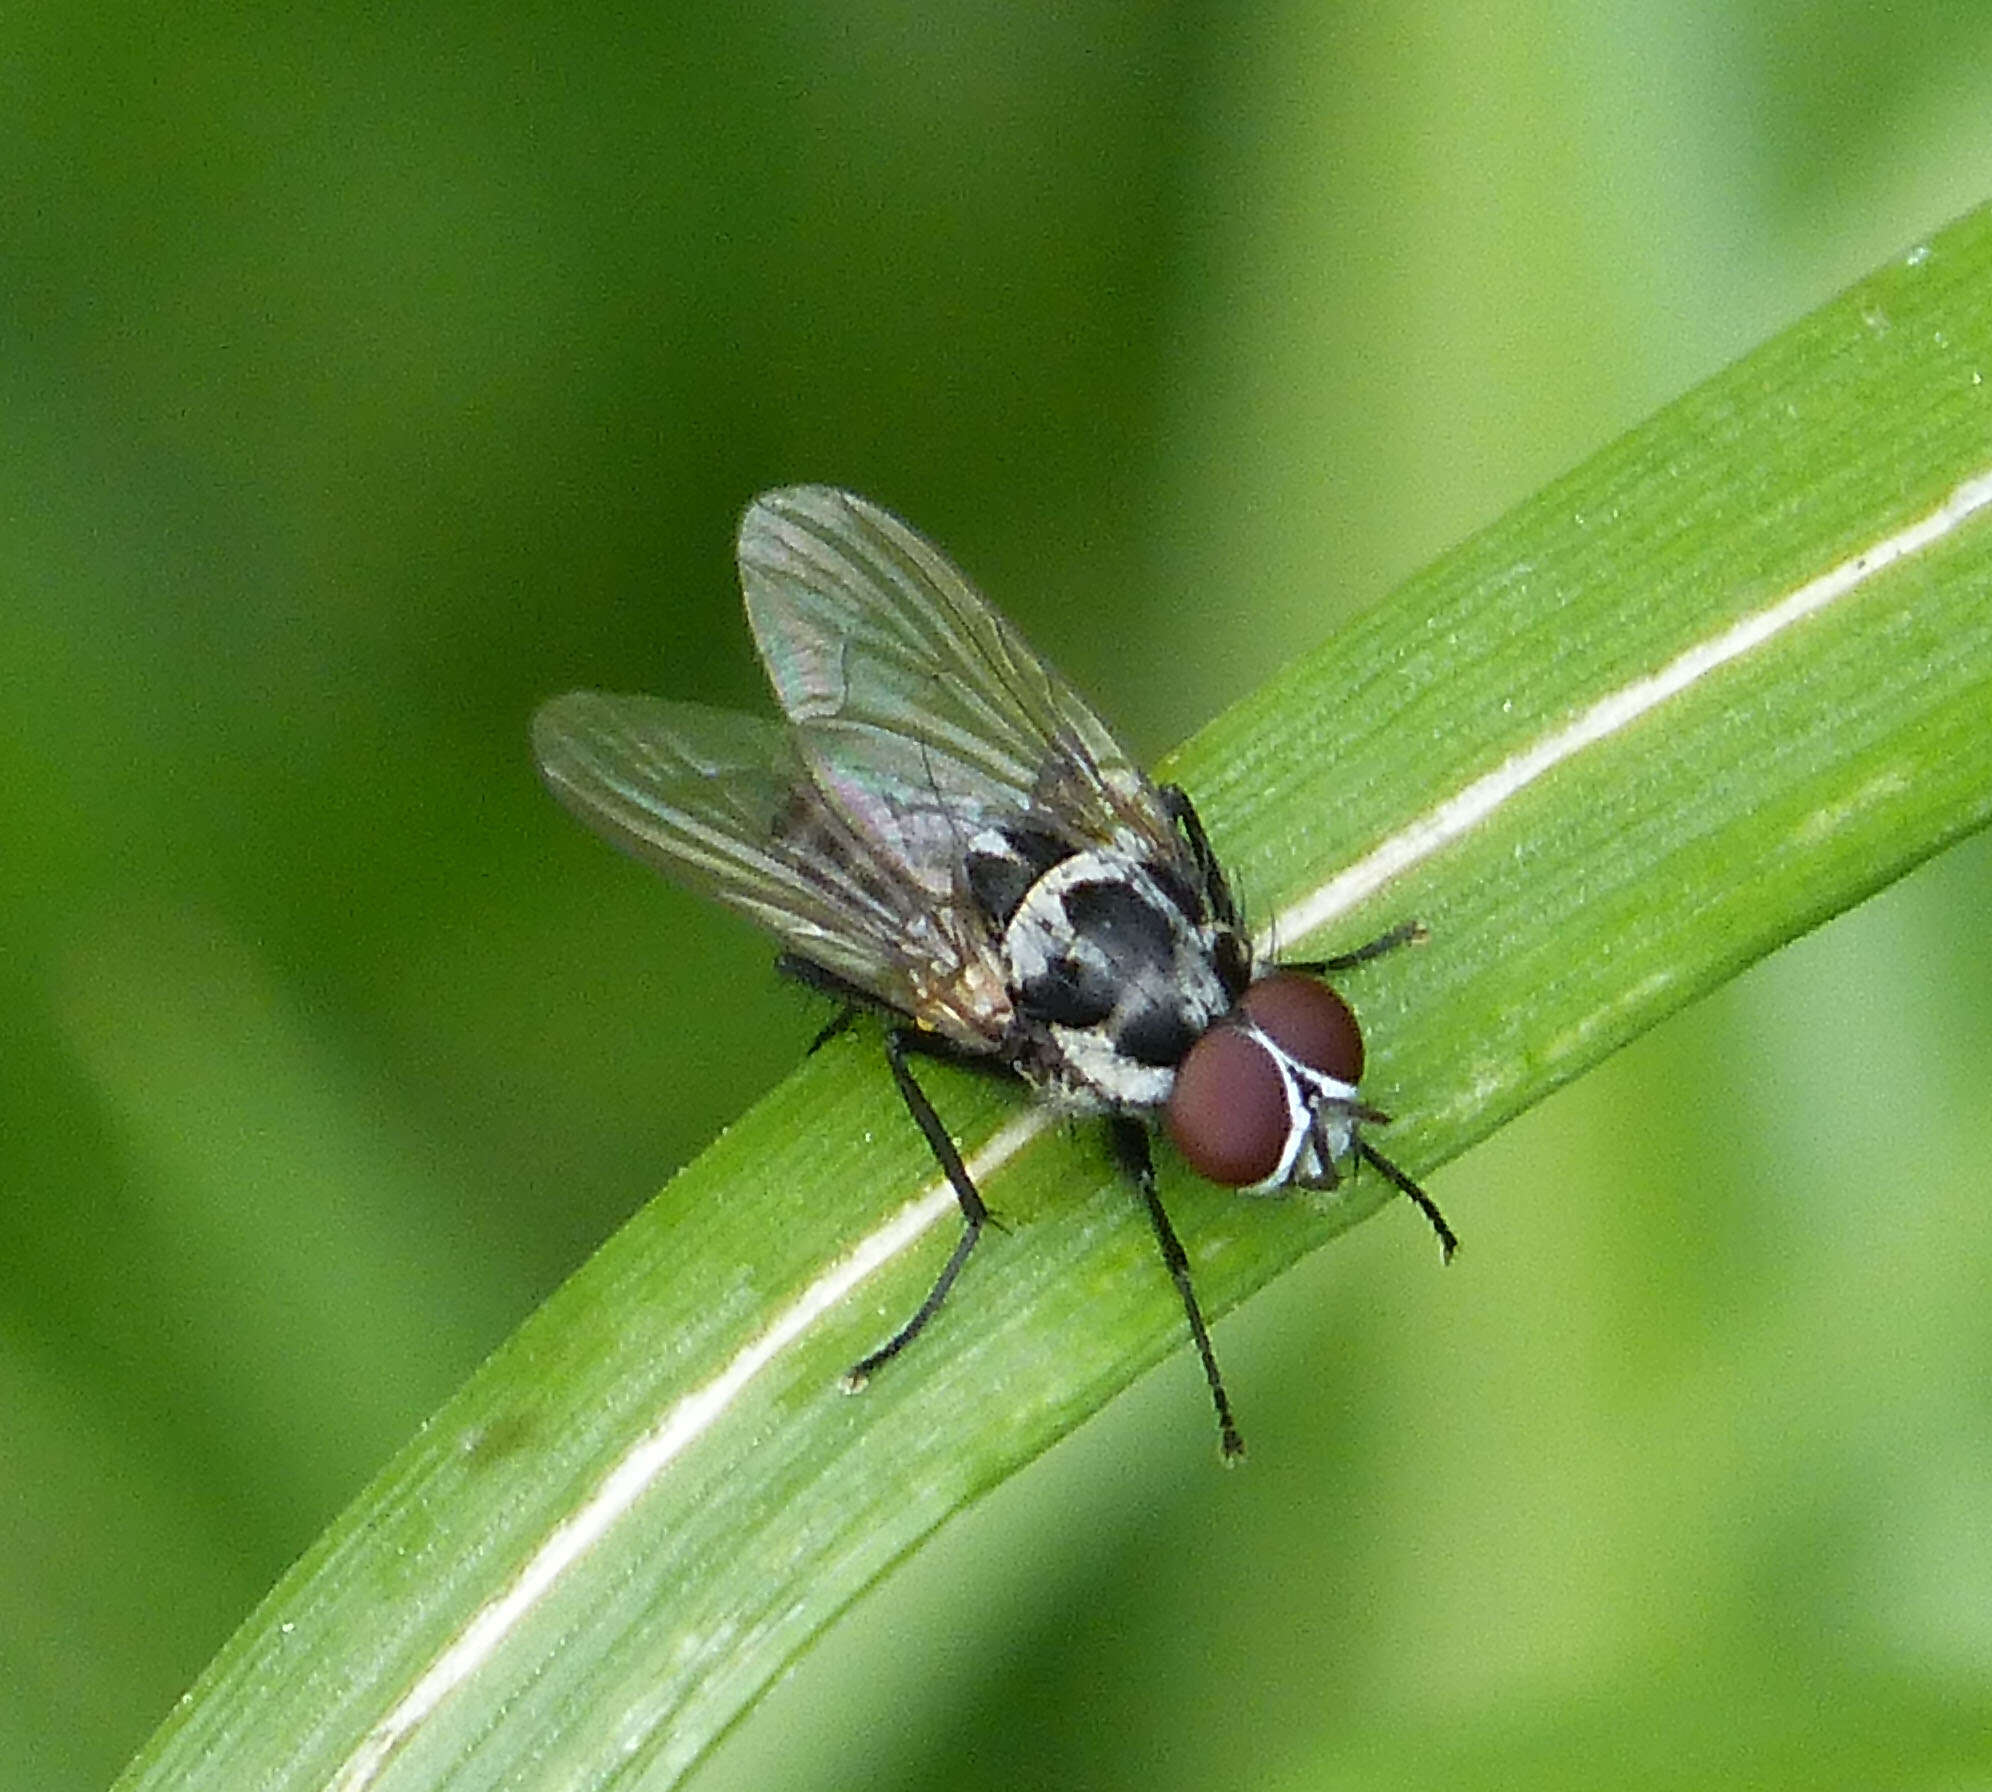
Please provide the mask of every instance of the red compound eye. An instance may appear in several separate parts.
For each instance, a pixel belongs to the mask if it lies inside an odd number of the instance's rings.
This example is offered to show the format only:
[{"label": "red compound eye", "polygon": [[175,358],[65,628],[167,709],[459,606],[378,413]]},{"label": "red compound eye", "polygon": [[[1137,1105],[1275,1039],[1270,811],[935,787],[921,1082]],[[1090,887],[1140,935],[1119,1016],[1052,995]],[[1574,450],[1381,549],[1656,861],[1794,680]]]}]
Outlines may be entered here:
[{"label": "red compound eye", "polygon": [[[1165,1116],[1167,1132],[1187,1162],[1207,1179],[1229,1187],[1261,1182],[1277,1169],[1289,1138],[1291,1120],[1284,1078],[1264,1045],[1249,1033],[1219,1023],[1201,1036],[1180,1065]],[[1352,1011],[1337,993],[1309,975],[1276,972],[1252,984],[1240,999],[1239,1011],[1294,1059],[1351,1086],[1360,1082],[1364,1058],[1362,1036]]]},{"label": "red compound eye", "polygon": [[1221,1185],[1242,1186],[1263,1180],[1277,1168],[1289,1134],[1290,1120],[1283,1079],[1265,1046],[1248,1034],[1221,1024],[1206,1030],[1180,1064],[1166,1112],[1166,1128],[1177,1149],[1199,1174]]},{"label": "red compound eye", "polygon": [[1334,990],[1314,978],[1293,972],[1275,972],[1249,986],[1238,1004],[1259,1027],[1295,1059],[1351,1086],[1360,1082],[1364,1065],[1363,1039],[1352,1011]]}]

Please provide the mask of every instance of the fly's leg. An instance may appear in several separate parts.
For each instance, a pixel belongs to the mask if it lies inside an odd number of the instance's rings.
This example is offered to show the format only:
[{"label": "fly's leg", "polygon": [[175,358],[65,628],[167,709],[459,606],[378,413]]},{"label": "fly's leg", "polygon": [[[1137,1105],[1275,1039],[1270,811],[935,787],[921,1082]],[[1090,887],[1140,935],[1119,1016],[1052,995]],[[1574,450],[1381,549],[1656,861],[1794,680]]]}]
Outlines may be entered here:
[{"label": "fly's leg", "polygon": [[1242,930],[1243,922],[1239,907],[1191,800],[1181,786],[1162,785],[1159,790],[1166,811],[1187,842],[1196,865],[1214,918],[1232,930]]},{"label": "fly's leg", "polygon": [[1330,975],[1366,964],[1407,944],[1423,943],[1429,936],[1423,924],[1415,920],[1401,923],[1376,938],[1349,952],[1317,960],[1282,961],[1282,967],[1316,975]]},{"label": "fly's leg", "polygon": [[1156,1186],[1148,1133],[1143,1124],[1121,1115],[1109,1119],[1110,1136],[1117,1162],[1138,1186],[1165,1264],[1176,1285],[1212,1396],[1218,1421],[1223,1454],[1228,1463],[1244,1455],[1244,1447],[1191,1279],[1188,1257],[1163,1207]]},{"label": "fly's leg", "polygon": [[1450,1263],[1460,1243],[1437,1205],[1415,1180],[1358,1136],[1354,1146],[1356,1155],[1377,1170],[1388,1181],[1416,1205],[1433,1229],[1442,1247],[1442,1260]]},{"label": "fly's leg", "polygon": [[[1429,1223],[1441,1244],[1443,1260],[1450,1262],[1458,1248],[1458,1238],[1431,1197],[1404,1171],[1359,1137],[1355,1141],[1355,1153],[1415,1204]],[[1428,936],[1426,928],[1417,921],[1404,922],[1350,952],[1322,960],[1290,962],[1284,967],[1322,976],[1363,965],[1406,944],[1422,943]],[[1387,1116],[1371,1111],[1358,1117],[1381,1121]]]},{"label": "fly's leg", "polygon": [[799,955],[785,952],[777,956],[775,967],[778,973],[839,1002],[841,1008],[815,1035],[807,1049],[810,1056],[849,1029],[862,1013],[879,1009],[882,1005],[873,997],[837,974]]},{"label": "fly's leg", "polygon": [[820,1029],[807,1048],[807,1053],[812,1056],[824,1046],[847,1031],[858,1018],[860,1011],[856,1005],[847,1003],[835,1016]]},{"label": "fly's leg", "polygon": [[886,1029],[885,1046],[888,1063],[901,1097],[953,1188],[964,1221],[963,1233],[922,1304],[894,1335],[847,1371],[844,1384],[853,1391],[861,1387],[878,1368],[902,1352],[925,1329],[941,1307],[967,1261],[990,1214],[943,1122],[913,1075],[906,1060],[908,1052],[924,1049],[918,1035],[895,1025]]},{"label": "fly's leg", "polygon": [[831,970],[799,954],[783,953],[777,957],[776,971],[842,1003],[841,1011],[821,1030],[809,1049],[815,1050],[847,1029],[861,1013],[878,1013],[887,1019],[884,1041],[887,1060],[899,1094],[953,1188],[964,1222],[964,1231],[922,1304],[899,1330],[845,1373],[845,1386],[855,1392],[879,1368],[905,1350],[937,1314],[966,1263],[985,1225],[996,1224],[945,1126],[909,1067],[908,1055],[919,1054],[985,1069],[1002,1069],[990,1059],[963,1050],[944,1039],[908,1024],[903,1012]]},{"label": "fly's leg", "polygon": [[[1192,800],[1180,786],[1166,785],[1159,787],[1165,809],[1185,839],[1197,865],[1215,918],[1234,929],[1243,927],[1242,917]],[[1421,943],[1429,936],[1423,924],[1415,920],[1402,923],[1350,952],[1316,960],[1282,961],[1284,967],[1318,975],[1326,975],[1355,968],[1407,944]]]}]

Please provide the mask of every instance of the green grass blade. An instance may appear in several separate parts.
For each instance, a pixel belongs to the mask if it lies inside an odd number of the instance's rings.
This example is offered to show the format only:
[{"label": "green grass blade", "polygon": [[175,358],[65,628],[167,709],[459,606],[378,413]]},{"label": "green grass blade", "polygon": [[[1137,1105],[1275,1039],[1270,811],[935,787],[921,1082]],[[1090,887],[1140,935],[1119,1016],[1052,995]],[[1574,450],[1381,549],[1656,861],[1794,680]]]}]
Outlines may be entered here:
[{"label": "green grass blade", "polygon": [[[1190,743],[1164,770],[1190,786],[1239,884],[1289,949],[1336,950],[1414,915],[1433,936],[1348,980],[1373,1046],[1368,1092],[1395,1115],[1389,1152],[1424,1173],[1722,978],[1898,875],[1992,814],[1992,504],[1992,212],[1980,212],[1868,279],[1482,534]],[[978,1159],[1008,1231],[987,1241],[935,1330],[856,1399],[838,1392],[838,1374],[915,1303],[954,1237],[946,1199],[869,1043],[847,1037],[811,1060],[680,1175],[490,1362],[335,1525],[241,1631],[126,1776],[127,1788],[666,1786],[842,1607],[934,1528],[1184,1342],[1182,1318],[1137,1206],[1115,1182],[1095,1129],[1042,1126],[986,1081],[935,1069],[930,1092]],[[1245,1201],[1172,1173],[1164,1184],[1209,1309],[1219,1313],[1380,1202],[1374,1178],[1340,1201]],[[1254,1390],[1233,1387],[1249,1437]]]}]

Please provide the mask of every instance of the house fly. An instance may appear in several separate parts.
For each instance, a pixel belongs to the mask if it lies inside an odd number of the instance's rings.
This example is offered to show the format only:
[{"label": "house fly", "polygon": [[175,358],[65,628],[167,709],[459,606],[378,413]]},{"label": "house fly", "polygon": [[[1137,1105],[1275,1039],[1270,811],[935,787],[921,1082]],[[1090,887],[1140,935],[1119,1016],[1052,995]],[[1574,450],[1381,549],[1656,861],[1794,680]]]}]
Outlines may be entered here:
[{"label": "house fly", "polygon": [[1368,1164],[1421,1208],[1449,1257],[1456,1240],[1427,1194],[1371,1145],[1363,1129],[1385,1118],[1359,1097],[1363,1040],[1351,1008],[1324,980],[1417,935],[1406,926],[1341,956],[1260,968],[1228,879],[1187,794],[1148,779],[1100,718],[932,544],[877,505],[834,488],[802,485],[758,496],[741,520],[736,550],[749,623],[785,722],[642,695],[573,692],[546,703],[532,724],[538,764],[554,795],[586,824],[638,859],[765,927],[781,944],[779,968],[842,1005],[818,1042],[866,1012],[882,1018],[885,1059],[900,1095],[952,1186],[964,1224],[956,1245],[919,1308],[848,1373],[855,1387],[910,1345],[941,1309],[990,1218],[987,1205],[911,1066],[921,1056],[995,1067],[1066,1112],[1104,1116],[1114,1157],[1140,1196],[1202,1361],[1228,1458],[1243,1449],[1182,1247],[1157,1192],[1149,1134],[1159,1124],[1194,1170],[1221,1184],[1264,1190],[1335,1187],[1356,1164]]}]

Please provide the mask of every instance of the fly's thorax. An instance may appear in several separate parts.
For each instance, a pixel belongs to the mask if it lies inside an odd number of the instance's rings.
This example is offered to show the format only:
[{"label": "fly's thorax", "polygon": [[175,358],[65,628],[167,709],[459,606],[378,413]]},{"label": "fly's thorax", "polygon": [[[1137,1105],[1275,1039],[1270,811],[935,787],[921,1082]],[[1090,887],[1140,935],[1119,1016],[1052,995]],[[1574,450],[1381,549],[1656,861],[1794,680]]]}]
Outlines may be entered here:
[{"label": "fly's thorax", "polygon": [[[1230,1005],[1249,964],[1249,949],[1227,928],[1210,917],[1197,890],[1178,865],[1108,847],[1072,851],[1036,873],[1003,920],[1000,950],[1017,1019],[1019,1069],[1053,1095],[1077,1107],[1137,1110],[1158,1108],[1169,1099],[1178,1063]],[[1001,880],[985,868],[980,881],[992,890]]]}]

